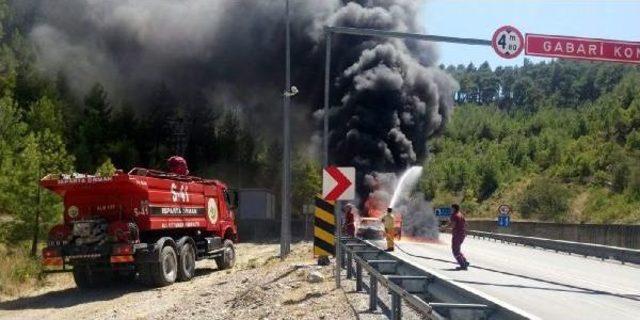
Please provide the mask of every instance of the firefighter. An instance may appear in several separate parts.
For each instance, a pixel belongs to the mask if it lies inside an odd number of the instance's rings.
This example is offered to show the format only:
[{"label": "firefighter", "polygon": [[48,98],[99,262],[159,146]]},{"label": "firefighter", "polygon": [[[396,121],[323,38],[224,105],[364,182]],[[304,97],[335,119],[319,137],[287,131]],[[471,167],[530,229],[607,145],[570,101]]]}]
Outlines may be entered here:
[{"label": "firefighter", "polygon": [[454,257],[460,266],[455,269],[458,270],[467,270],[470,264],[469,263],[464,255],[461,251],[461,246],[466,236],[466,220],[463,213],[460,210],[460,206],[457,204],[452,204],[451,206],[453,213],[447,226],[451,228],[452,238],[452,252]]},{"label": "firefighter", "polygon": [[392,214],[392,208],[388,208],[386,213],[381,219],[384,226],[385,232],[386,237],[387,247],[386,251],[393,251],[394,249],[395,227],[395,220],[393,215]]},{"label": "firefighter", "polygon": [[187,163],[185,159],[179,156],[171,156],[167,161],[167,165],[169,169],[170,172],[175,174],[182,175],[188,175],[189,173]]},{"label": "firefighter", "polygon": [[347,203],[344,207],[343,209],[344,213],[344,218],[345,216],[343,227],[344,235],[346,236],[353,237],[355,234],[355,212],[354,214],[355,209],[353,205],[351,203]]}]

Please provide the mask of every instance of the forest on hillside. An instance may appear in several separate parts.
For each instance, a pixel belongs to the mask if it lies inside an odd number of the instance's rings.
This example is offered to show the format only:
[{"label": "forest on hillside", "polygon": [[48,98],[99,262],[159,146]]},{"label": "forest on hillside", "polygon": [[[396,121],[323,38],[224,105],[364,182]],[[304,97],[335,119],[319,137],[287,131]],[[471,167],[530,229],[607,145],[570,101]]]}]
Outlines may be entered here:
[{"label": "forest on hillside", "polygon": [[[48,173],[70,173],[107,174],[117,168],[127,171],[136,166],[166,170],[165,160],[176,154],[183,155],[188,161],[191,174],[206,177],[214,177],[226,182],[233,188],[251,187],[271,189],[279,197],[282,161],[282,146],[276,137],[261,135],[247,125],[236,106],[205,106],[185,111],[185,103],[172,94],[172,89],[163,83],[154,84],[147,105],[132,105],[126,102],[113,100],[101,83],[96,83],[81,97],[73,93],[63,73],[51,78],[38,68],[36,50],[23,34],[20,21],[16,21],[6,1],[0,0],[0,242],[29,239],[33,233],[36,213],[40,213],[40,232],[43,236],[50,227],[61,219],[62,205],[59,197],[39,188],[38,180]],[[304,146],[294,150],[292,201],[295,214],[301,212],[303,204],[307,204],[320,187],[320,168],[317,160],[312,158]]]},{"label": "forest on hillside", "polygon": [[433,200],[436,206],[459,200],[470,215],[494,217],[500,204],[509,204],[519,219],[567,222],[640,223],[640,69],[631,65],[567,61],[532,64],[527,59],[522,67],[499,67],[492,70],[487,63],[477,66],[450,66],[445,68],[460,82],[460,89],[455,97],[458,105],[444,134],[430,143],[431,154],[425,163],[426,169],[421,181],[421,187],[427,198]]}]

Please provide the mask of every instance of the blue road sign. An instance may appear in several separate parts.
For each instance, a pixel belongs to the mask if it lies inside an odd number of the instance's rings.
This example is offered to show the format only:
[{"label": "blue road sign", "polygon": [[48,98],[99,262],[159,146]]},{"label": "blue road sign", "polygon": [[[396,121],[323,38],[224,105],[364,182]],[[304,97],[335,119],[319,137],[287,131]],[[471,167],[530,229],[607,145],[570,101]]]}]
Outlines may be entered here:
[{"label": "blue road sign", "polygon": [[510,223],[510,216],[508,215],[499,215],[498,218],[498,226],[501,227],[509,227]]},{"label": "blue road sign", "polygon": [[435,216],[438,217],[443,218],[447,218],[451,217],[452,213],[452,209],[449,207],[442,207],[440,208],[436,208],[435,211]]}]

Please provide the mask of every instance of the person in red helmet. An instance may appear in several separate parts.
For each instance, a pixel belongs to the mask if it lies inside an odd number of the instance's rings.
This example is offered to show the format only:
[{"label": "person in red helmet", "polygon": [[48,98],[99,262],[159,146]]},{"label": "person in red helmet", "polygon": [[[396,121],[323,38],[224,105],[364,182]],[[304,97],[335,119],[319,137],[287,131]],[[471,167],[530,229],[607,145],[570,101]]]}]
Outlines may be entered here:
[{"label": "person in red helmet", "polygon": [[169,169],[170,172],[175,174],[182,175],[188,175],[189,173],[187,163],[185,159],[179,156],[171,156],[167,161],[167,165]]}]

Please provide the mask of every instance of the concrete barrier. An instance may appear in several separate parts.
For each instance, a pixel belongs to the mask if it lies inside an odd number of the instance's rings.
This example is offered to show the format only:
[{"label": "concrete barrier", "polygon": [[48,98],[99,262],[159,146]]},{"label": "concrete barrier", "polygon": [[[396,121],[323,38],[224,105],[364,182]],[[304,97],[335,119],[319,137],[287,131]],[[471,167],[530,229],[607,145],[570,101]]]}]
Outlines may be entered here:
[{"label": "concrete barrier", "polygon": [[471,230],[466,232],[471,236],[491,239],[520,244],[528,246],[554,250],[557,252],[563,252],[601,258],[602,260],[609,259],[617,260],[623,263],[629,263],[640,264],[640,250],[636,249],[626,248],[596,244],[558,240],[497,233]]},{"label": "concrete barrier", "polygon": [[588,243],[627,248],[640,249],[640,225],[589,224],[571,224],[540,222],[517,222],[512,221],[510,227],[498,227],[496,220],[467,220],[468,225],[468,229],[473,230],[530,237],[534,237],[558,240],[563,240],[575,242]]}]

